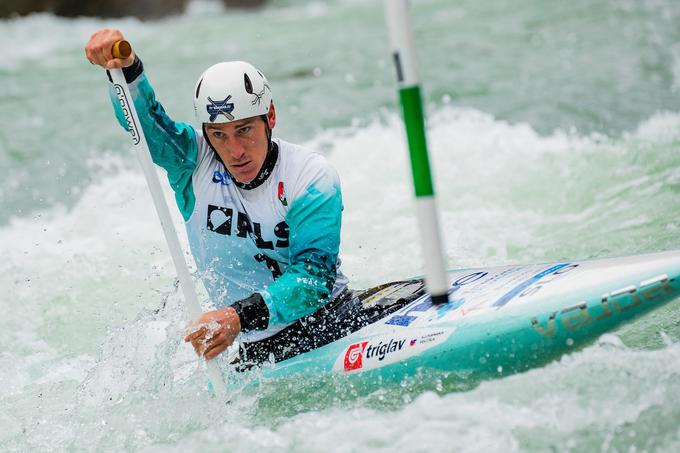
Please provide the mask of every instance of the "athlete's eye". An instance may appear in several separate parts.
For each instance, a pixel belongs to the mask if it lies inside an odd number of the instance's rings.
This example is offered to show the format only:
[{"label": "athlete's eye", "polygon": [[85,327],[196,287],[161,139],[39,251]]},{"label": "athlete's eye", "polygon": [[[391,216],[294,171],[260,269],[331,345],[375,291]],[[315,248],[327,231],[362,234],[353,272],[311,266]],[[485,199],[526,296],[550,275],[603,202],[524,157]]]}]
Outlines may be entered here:
[{"label": "athlete's eye", "polygon": [[249,126],[245,126],[241,128],[240,127],[239,132],[241,134],[246,134],[250,131],[251,127]]},{"label": "athlete's eye", "polygon": [[217,139],[220,139],[224,137],[224,133],[216,130],[211,132],[212,136]]}]

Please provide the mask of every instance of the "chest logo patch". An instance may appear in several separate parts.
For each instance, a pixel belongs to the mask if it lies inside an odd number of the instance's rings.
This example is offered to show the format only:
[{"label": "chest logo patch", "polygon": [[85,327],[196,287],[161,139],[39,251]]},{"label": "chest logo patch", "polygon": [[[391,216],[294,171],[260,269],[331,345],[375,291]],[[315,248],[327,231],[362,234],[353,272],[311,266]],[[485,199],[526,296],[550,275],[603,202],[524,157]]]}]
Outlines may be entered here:
[{"label": "chest logo patch", "polygon": [[284,184],[281,180],[278,184],[278,198],[284,207],[288,205]]},{"label": "chest logo patch", "polygon": [[213,172],[212,178],[212,182],[218,184],[225,185],[229,185],[231,180],[231,179],[230,175],[225,171],[223,173],[217,170]]}]

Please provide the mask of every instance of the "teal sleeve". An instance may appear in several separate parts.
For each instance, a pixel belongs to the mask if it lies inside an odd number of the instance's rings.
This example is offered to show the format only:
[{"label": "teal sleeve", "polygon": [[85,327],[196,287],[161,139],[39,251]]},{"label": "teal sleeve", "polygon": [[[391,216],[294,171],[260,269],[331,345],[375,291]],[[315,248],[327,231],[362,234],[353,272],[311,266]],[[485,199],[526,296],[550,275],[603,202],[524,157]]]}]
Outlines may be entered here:
[{"label": "teal sleeve", "polygon": [[[197,164],[198,146],[196,132],[191,126],[185,123],[173,121],[167,114],[162,106],[156,99],[155,94],[145,74],[141,74],[136,80],[129,84],[130,92],[154,163],[167,170],[169,183],[174,191],[177,205],[185,221],[189,219],[195,204],[195,197],[192,185],[192,176]],[[115,92],[113,85],[110,85],[110,94],[116,116],[121,126],[128,130],[126,122]]]},{"label": "teal sleeve", "polygon": [[314,312],[328,301],[335,282],[337,261],[339,251],[342,207],[342,200],[340,188],[337,182],[321,191],[314,183],[308,187],[304,195],[293,201],[285,219],[290,229],[290,264],[283,274],[261,294],[270,312],[270,324],[289,323]]}]

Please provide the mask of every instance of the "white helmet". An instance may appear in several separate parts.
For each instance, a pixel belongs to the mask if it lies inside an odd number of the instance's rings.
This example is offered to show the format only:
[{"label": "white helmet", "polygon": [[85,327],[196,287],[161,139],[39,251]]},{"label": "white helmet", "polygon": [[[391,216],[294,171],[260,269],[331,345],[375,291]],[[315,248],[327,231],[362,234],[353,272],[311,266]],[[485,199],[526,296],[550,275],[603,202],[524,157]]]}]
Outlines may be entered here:
[{"label": "white helmet", "polygon": [[263,74],[249,63],[241,61],[230,61],[216,64],[207,69],[200,77],[195,87],[194,105],[196,117],[198,124],[211,123],[227,123],[243,119],[267,114],[272,100],[272,93],[267,81]]}]

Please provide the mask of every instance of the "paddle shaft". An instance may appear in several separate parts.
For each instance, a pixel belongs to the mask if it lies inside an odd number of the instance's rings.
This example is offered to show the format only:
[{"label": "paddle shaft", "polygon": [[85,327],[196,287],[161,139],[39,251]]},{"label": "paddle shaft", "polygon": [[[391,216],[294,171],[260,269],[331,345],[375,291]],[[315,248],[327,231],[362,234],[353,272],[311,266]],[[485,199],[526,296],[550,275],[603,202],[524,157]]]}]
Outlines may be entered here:
[{"label": "paddle shaft", "polygon": [[[200,316],[202,312],[191,276],[186,262],[183,256],[181,246],[176,232],[173,225],[172,220],[151,156],[129,89],[121,69],[111,69],[110,72],[116,94],[131,136],[132,141],[148,185],[180,283],[189,315],[192,319]],[[216,362],[206,361],[207,372],[216,394],[221,397],[225,395],[226,391],[219,367]],[[119,41],[112,47],[112,53],[115,58],[125,59],[131,55],[132,49],[128,41]]]},{"label": "paddle shaft", "polygon": [[400,99],[403,111],[414,184],[420,236],[424,261],[426,286],[434,303],[448,303],[448,279],[446,271],[446,261],[443,253],[444,247],[440,227],[427,149],[425,126],[416,60],[414,41],[407,0],[385,0],[384,5],[394,62],[396,68]]}]

